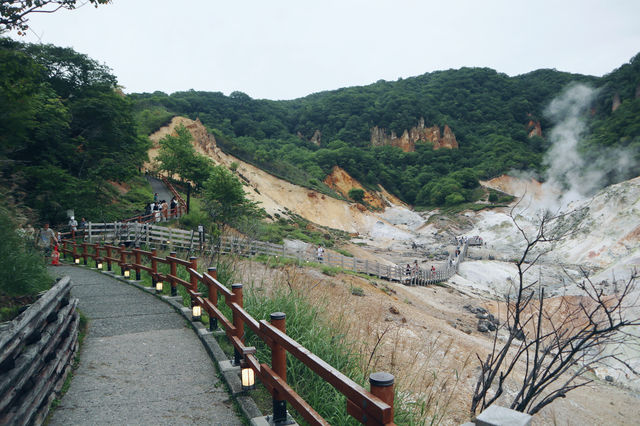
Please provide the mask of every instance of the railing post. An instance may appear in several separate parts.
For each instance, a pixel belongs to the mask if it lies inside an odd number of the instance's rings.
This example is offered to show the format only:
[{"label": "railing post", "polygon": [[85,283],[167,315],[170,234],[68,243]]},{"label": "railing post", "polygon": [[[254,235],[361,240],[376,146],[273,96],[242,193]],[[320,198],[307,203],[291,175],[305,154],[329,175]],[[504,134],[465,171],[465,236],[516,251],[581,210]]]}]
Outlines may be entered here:
[{"label": "railing post", "polygon": [[119,246],[120,260],[119,264],[121,271],[121,276],[124,276],[124,271],[126,262],[125,253],[125,246],[126,245],[122,244]]},{"label": "railing post", "polygon": [[[171,296],[177,296],[177,283],[171,277],[170,281],[171,289]],[[177,265],[175,261],[170,261],[170,274],[173,276],[177,276]],[[177,253],[173,251],[168,255],[171,257],[176,257]]]},{"label": "railing post", "polygon": [[139,243],[135,248],[135,261],[136,267],[135,265],[136,275],[136,280],[139,281],[141,280],[141,271],[140,267],[141,263],[141,253],[139,252],[140,248]]},{"label": "railing post", "polygon": [[394,413],[394,377],[392,374],[384,372],[379,372],[375,373],[372,373],[369,378],[370,386],[370,392],[391,407],[391,418],[393,423]]},{"label": "railing post", "polygon": [[83,263],[86,267],[87,263],[87,258],[88,254],[87,247],[87,243],[83,243],[82,246],[82,251]]},{"label": "railing post", "polygon": [[96,269],[98,267],[98,263],[100,256],[100,248],[98,243],[96,243],[92,246],[94,246],[94,251],[95,255],[94,257]]},{"label": "railing post", "polygon": [[[232,309],[233,324],[236,329],[235,334],[240,340],[240,341],[244,343],[244,322],[236,311]],[[243,285],[240,283],[235,283],[231,285],[233,294],[232,303],[236,303],[238,306],[243,307]],[[240,363],[242,356],[234,346],[234,365],[240,365]]]},{"label": "railing post", "polygon": [[155,258],[157,255],[157,251],[155,248],[151,248],[151,265],[152,287],[155,291],[157,275],[158,272],[157,269],[157,261]]},{"label": "railing post", "polygon": [[[277,375],[286,383],[286,350],[280,345],[274,341],[272,348],[272,368]],[[275,388],[272,396],[273,410],[273,424],[283,424],[287,419],[286,401],[283,396],[280,396],[278,391]],[[286,314],[282,312],[275,312],[270,315],[270,323],[281,332],[286,333]]]},{"label": "railing post", "polygon": [[72,255],[74,263],[74,265],[77,257],[78,257],[77,252],[77,245],[75,241],[73,241],[73,251]]},{"label": "railing post", "polygon": [[[218,300],[217,287],[213,284],[209,284],[208,289],[208,298],[211,303],[217,307]],[[217,330],[218,326],[218,321],[217,317],[210,317],[209,329],[212,331]],[[217,280],[217,267],[209,267],[208,272],[211,277]]]},{"label": "railing post", "polygon": [[111,259],[112,254],[111,249],[112,248],[108,246],[106,247],[107,257],[107,270],[110,271],[112,270]]},{"label": "railing post", "polygon": [[67,240],[63,240],[62,242],[63,244],[63,248],[62,253],[63,255],[63,259],[66,259],[67,257]]},{"label": "railing post", "polygon": [[[190,282],[191,290],[195,292],[198,292],[198,283],[197,278],[195,274],[189,273],[190,278]],[[190,260],[190,268],[194,270],[195,271],[197,271],[197,257],[193,256],[191,256],[189,260]],[[191,304],[193,308],[194,301],[195,300],[191,299]]]}]

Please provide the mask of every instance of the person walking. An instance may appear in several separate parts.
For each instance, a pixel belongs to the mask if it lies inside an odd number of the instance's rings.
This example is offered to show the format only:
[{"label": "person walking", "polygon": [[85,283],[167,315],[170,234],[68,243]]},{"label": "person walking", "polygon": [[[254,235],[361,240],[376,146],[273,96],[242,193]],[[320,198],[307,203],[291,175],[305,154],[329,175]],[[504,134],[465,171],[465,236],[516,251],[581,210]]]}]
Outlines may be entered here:
[{"label": "person walking", "polygon": [[54,231],[49,227],[49,223],[45,222],[42,228],[39,230],[35,240],[36,247],[42,251],[46,261],[51,256],[51,252],[53,247],[58,244],[58,240]]},{"label": "person walking", "polygon": [[77,231],[78,223],[75,219],[74,216],[71,216],[68,224],[71,232],[71,238],[75,240],[76,233]]},{"label": "person walking", "polygon": [[319,262],[323,262],[324,252],[324,248],[320,245],[318,245],[317,250],[317,259]]},{"label": "person walking", "polygon": [[165,221],[165,223],[168,219],[168,214],[169,210],[168,203],[165,201],[167,200],[162,200],[161,205],[163,221]]}]

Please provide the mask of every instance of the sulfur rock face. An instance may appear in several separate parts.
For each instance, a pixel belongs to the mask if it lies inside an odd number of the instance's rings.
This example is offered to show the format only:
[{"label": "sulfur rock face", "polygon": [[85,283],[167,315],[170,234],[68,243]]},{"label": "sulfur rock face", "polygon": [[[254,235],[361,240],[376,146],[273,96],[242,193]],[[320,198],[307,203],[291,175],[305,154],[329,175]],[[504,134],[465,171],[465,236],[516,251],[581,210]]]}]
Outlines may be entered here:
[{"label": "sulfur rock face", "polygon": [[372,146],[392,146],[401,148],[405,152],[414,152],[416,143],[425,142],[430,142],[434,145],[434,149],[446,148],[451,149],[458,149],[458,144],[455,135],[448,125],[444,126],[442,133],[439,126],[426,127],[422,118],[417,126],[403,132],[399,138],[394,132],[387,136],[386,129],[375,126],[371,130],[371,142]]}]

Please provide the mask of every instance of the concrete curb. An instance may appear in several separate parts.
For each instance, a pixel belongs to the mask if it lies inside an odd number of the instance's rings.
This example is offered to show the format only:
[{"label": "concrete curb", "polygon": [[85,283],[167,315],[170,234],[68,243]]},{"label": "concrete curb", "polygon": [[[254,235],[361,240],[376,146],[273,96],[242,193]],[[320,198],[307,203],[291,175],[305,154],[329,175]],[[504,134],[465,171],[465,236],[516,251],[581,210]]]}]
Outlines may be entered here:
[{"label": "concrete curb", "polygon": [[239,367],[233,367],[232,362],[226,355],[217,342],[212,332],[207,329],[204,324],[198,321],[193,321],[191,317],[191,310],[182,305],[182,296],[176,296],[156,295],[154,288],[144,286],[138,281],[128,279],[116,274],[112,271],[101,271],[87,266],[88,268],[110,276],[122,282],[154,295],[166,303],[172,306],[190,324],[214,363],[220,376],[226,384],[230,392],[232,397],[237,403],[242,413],[250,424],[269,424],[261,422],[265,418],[257,406],[254,400],[243,391],[239,375]]}]

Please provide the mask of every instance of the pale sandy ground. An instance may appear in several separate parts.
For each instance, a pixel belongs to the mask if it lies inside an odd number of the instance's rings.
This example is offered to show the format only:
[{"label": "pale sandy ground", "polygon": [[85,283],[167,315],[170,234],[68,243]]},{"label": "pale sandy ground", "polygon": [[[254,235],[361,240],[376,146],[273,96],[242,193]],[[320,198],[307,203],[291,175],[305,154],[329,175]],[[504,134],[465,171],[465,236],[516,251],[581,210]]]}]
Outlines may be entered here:
[{"label": "pale sandy ground", "polygon": [[[197,150],[223,165],[238,163],[238,173],[245,182],[248,196],[257,201],[271,214],[293,212],[317,224],[343,230],[358,236],[344,247],[359,258],[404,264],[418,259],[423,268],[437,262],[450,249],[455,235],[481,235],[488,246],[470,250],[470,258],[463,263],[459,273],[449,281],[450,287],[407,287],[400,284],[344,275],[330,278],[311,268],[291,268],[270,270],[250,262],[239,264],[237,273],[246,284],[270,286],[290,284],[301,287],[313,298],[327,300],[327,312],[337,318],[345,318],[349,333],[362,344],[360,349],[368,359],[379,337],[383,335],[368,369],[391,371],[403,386],[430,399],[432,413],[437,414],[443,424],[459,424],[469,419],[467,414],[478,366],[476,354],[482,356],[491,346],[490,336],[476,331],[477,319],[464,309],[464,305],[483,306],[497,313],[495,301],[508,292],[516,277],[513,261],[521,252],[523,241],[508,216],[508,209],[484,211],[428,221],[430,214],[418,214],[402,206],[392,206],[379,213],[363,212],[353,205],[283,181],[221,152],[211,141],[200,138],[194,145]],[[566,240],[543,258],[529,279],[540,279],[554,295],[576,291],[571,281],[580,278],[576,265],[584,265],[599,280],[624,277],[634,267],[640,266],[640,177],[613,187],[581,205],[589,208],[583,218],[584,230]],[[535,418],[534,424],[591,425],[638,425],[638,379],[625,377],[611,370],[601,370],[594,385],[573,391],[564,399],[559,399]],[[523,191],[524,182],[506,177],[487,184],[516,194]],[[520,216],[524,229],[531,230],[535,215],[530,209]],[[353,286],[363,287],[365,297],[350,294]],[[527,182],[529,194],[540,190],[536,182]],[[171,126],[179,122],[198,127],[191,120],[176,118]],[[602,380],[607,373],[615,376],[614,385]],[[170,126],[151,136],[156,140],[170,130]],[[631,354],[637,367],[640,356]],[[624,385],[637,391],[625,390]]]}]

